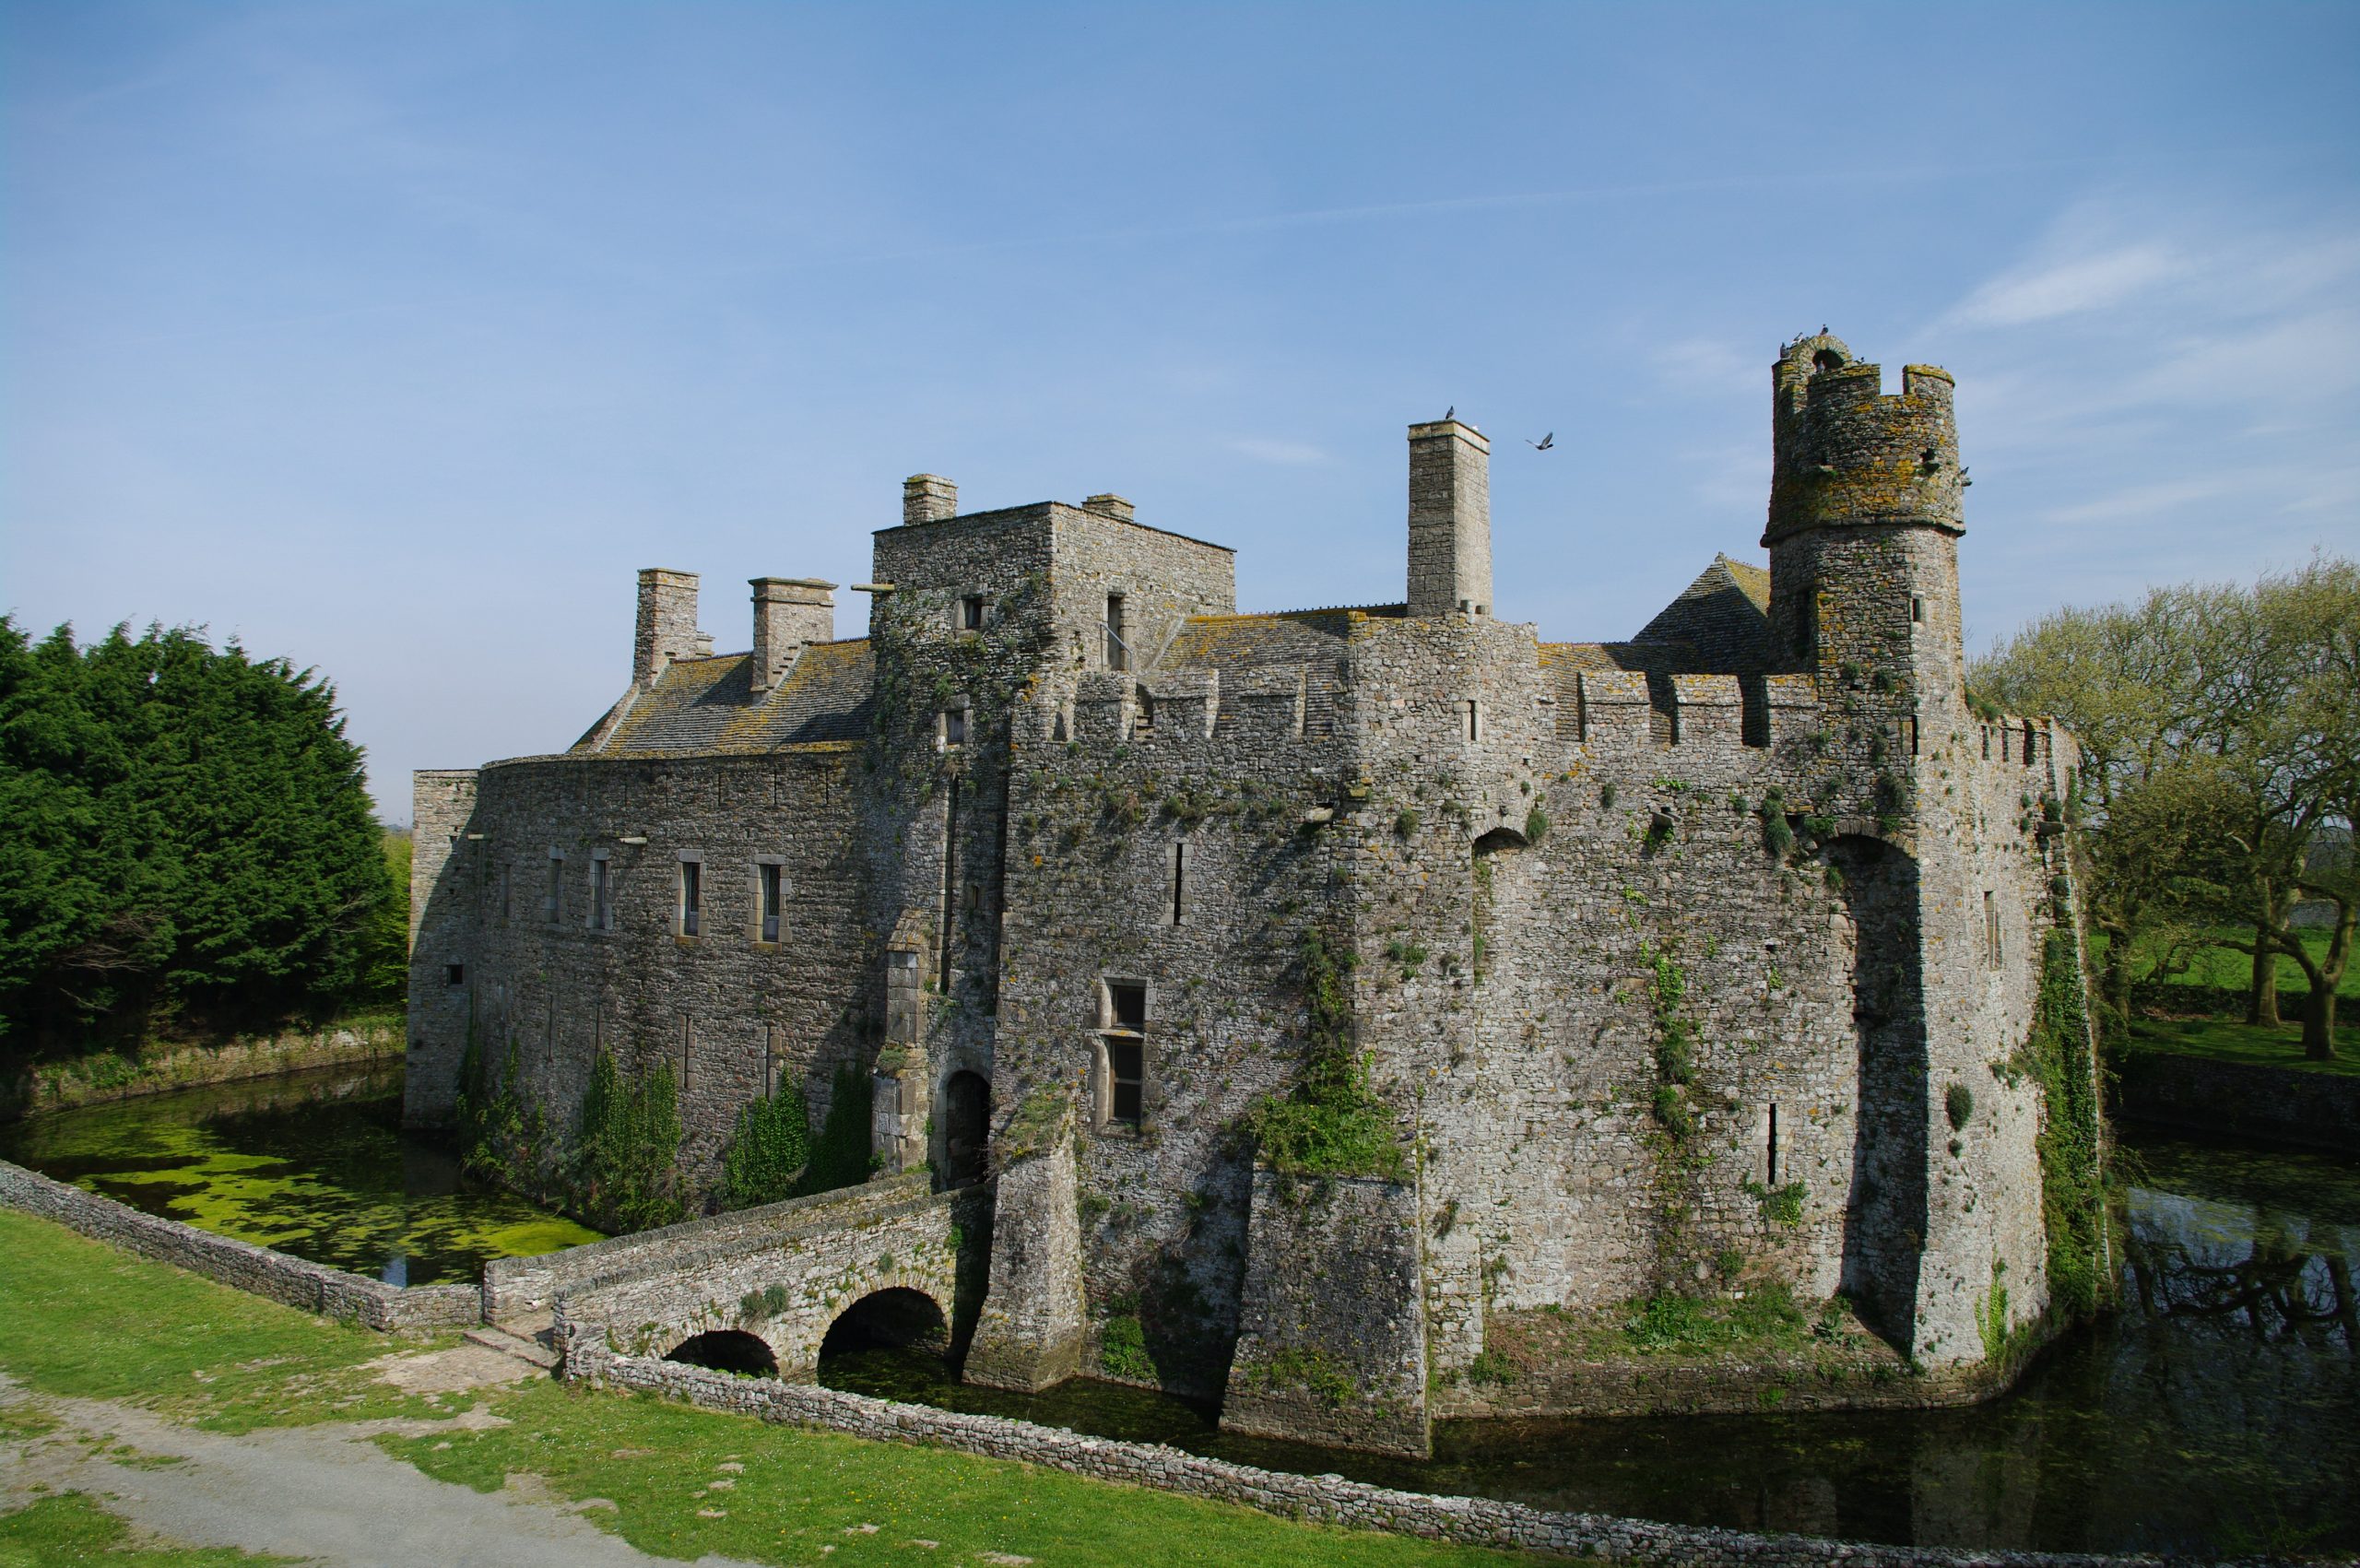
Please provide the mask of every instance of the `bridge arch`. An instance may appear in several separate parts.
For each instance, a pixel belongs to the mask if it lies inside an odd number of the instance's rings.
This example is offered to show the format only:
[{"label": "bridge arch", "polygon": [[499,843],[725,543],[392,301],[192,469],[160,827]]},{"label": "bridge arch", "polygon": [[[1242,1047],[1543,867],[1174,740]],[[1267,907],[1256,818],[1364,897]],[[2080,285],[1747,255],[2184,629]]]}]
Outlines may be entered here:
[{"label": "bridge arch", "polygon": [[844,1351],[878,1347],[915,1348],[947,1354],[950,1343],[950,1317],[942,1303],[927,1291],[903,1284],[873,1291],[850,1304],[829,1324],[814,1360]]},{"label": "bridge arch", "polygon": [[691,1335],[667,1353],[665,1360],[721,1371],[772,1376],[779,1374],[779,1361],[771,1345],[760,1336],[738,1330],[711,1330]]}]

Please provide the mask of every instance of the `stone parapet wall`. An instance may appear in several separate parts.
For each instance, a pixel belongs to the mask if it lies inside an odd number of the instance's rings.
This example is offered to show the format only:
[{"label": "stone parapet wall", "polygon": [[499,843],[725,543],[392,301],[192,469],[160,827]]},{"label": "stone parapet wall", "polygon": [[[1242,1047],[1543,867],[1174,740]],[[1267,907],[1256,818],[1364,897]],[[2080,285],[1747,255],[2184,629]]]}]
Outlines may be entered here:
[{"label": "stone parapet wall", "polygon": [[2360,1079],[2309,1071],[2218,1061],[2157,1052],[2143,1052],[2128,1056],[2120,1065],[2117,1112],[2127,1118],[2200,1132],[2231,1135],[2307,1146],[2346,1154],[2360,1149]]},{"label": "stone parapet wall", "polygon": [[562,1291],[599,1281],[676,1269],[689,1257],[705,1257],[734,1244],[766,1241],[816,1225],[853,1224],[871,1214],[926,1195],[930,1187],[924,1173],[918,1173],[625,1235],[533,1256],[495,1259],[485,1266],[483,1293],[487,1319],[544,1306]]},{"label": "stone parapet wall", "polygon": [[337,1318],[350,1318],[379,1331],[474,1324],[481,1318],[481,1291],[474,1285],[397,1287],[153,1216],[0,1161],[0,1202],[66,1227],[87,1236],[285,1304]]},{"label": "stone parapet wall", "polygon": [[1326,1476],[1290,1475],[1205,1457],[1166,1446],[1104,1439],[1001,1418],[950,1412],[816,1386],[737,1377],[678,1363],[620,1356],[586,1347],[570,1362],[572,1373],[606,1385],[645,1391],[770,1421],[823,1428],[874,1440],[928,1443],[986,1457],[1033,1464],[1080,1476],[1234,1503],[1289,1518],[1482,1546],[1677,1568],[1804,1568],[1838,1562],[1851,1568],[2097,1568],[2164,1563],[2162,1558],[1898,1547],[1656,1523],[1599,1515],[1552,1513],[1503,1501],[1410,1492]]}]

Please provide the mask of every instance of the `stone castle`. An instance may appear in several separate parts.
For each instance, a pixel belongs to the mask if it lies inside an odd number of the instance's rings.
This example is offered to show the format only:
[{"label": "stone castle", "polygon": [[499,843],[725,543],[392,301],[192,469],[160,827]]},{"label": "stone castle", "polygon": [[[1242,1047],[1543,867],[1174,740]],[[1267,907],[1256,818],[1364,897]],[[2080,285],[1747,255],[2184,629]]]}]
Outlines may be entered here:
[{"label": "stone castle", "polygon": [[[678,1084],[687,1183],[709,1187],[741,1107],[794,1080],[819,1114],[865,1080],[877,1168],[996,1191],[965,1375],[1025,1389],[1085,1372],[1221,1397],[1229,1426],[1419,1454],[1434,1416],[1481,1409],[1487,1340],[1533,1318],[1781,1280],[1803,1300],[1842,1297],[1908,1367],[1972,1379],[2048,1307],[2039,1082],[2012,1066],[2034,1024],[2052,935],[2076,921],[2064,823],[2076,757],[2070,736],[1975,705],[1965,688],[1956,560],[1964,490],[1948,373],[1911,365],[1897,393],[1823,334],[1788,345],[1775,363],[1768,570],[1721,557],[1627,643],[1550,643],[1493,617],[1485,436],[1453,418],[1410,427],[1406,603],[1257,615],[1235,609],[1232,550],[1142,522],[1118,495],[962,514],[947,479],[911,477],[900,524],[876,531],[867,637],[837,640],[831,583],[755,578],[751,652],[714,654],[691,572],[642,572],[630,689],[569,752],[418,775],[407,1115],[447,1122],[467,1040],[505,1042],[533,1101],[569,1126],[598,1051]],[[1261,1157],[1256,1108],[1297,1091],[1317,1032],[1346,1040],[1402,1152],[1387,1170],[1294,1173]],[[1341,988],[1315,1020],[1311,963]]]}]

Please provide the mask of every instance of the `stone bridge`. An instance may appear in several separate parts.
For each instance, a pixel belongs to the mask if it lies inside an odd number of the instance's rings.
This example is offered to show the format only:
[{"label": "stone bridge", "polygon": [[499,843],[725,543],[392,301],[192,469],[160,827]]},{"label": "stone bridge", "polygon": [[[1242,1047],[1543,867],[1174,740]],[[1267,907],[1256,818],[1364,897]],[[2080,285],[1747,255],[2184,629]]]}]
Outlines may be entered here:
[{"label": "stone bridge", "polygon": [[938,1194],[922,1170],[830,1193],[572,1249],[560,1267],[487,1273],[487,1292],[495,1314],[527,1319],[546,1305],[568,1376],[590,1346],[631,1355],[668,1356],[735,1371],[770,1372],[796,1382],[812,1378],[824,1340],[838,1324],[889,1342],[940,1343],[945,1350],[970,1326],[984,1292],[992,1231],[993,1189],[989,1184]]}]

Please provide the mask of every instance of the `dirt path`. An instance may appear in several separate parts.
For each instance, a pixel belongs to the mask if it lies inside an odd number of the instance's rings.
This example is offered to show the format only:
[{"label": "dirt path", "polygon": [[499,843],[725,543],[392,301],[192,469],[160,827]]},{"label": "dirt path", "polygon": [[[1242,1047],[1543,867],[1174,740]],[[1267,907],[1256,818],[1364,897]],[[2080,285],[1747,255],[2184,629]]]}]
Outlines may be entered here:
[{"label": "dirt path", "polygon": [[[346,1568],[613,1568],[678,1562],[644,1553],[580,1516],[599,1503],[560,1503],[530,1477],[513,1477],[506,1491],[491,1495],[432,1480],[385,1454],[368,1439],[385,1431],[409,1434],[499,1423],[480,1408],[445,1421],[380,1421],[270,1430],[232,1437],[178,1426],[125,1404],[30,1396],[0,1376],[0,1403],[29,1402],[63,1424],[37,1437],[0,1443],[0,1510],[21,1507],[43,1493],[80,1491],[142,1529],[188,1544],[236,1548]],[[455,1388],[531,1375],[535,1370],[475,1346],[433,1355],[400,1358],[399,1380],[413,1386]],[[696,1568],[753,1568],[737,1560],[707,1555]],[[122,1444],[138,1451],[109,1456]]]}]

